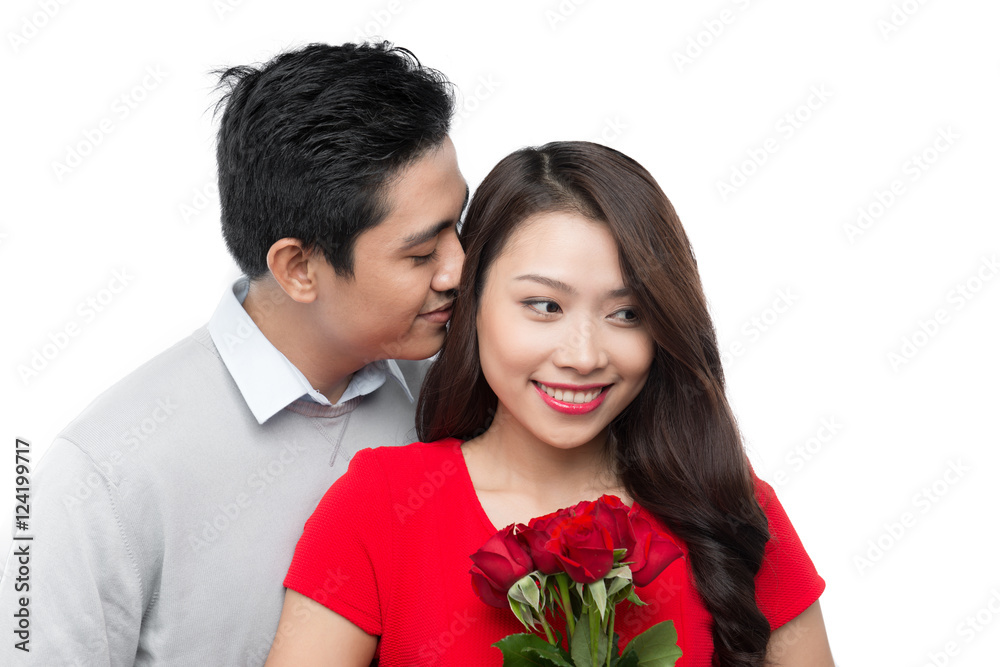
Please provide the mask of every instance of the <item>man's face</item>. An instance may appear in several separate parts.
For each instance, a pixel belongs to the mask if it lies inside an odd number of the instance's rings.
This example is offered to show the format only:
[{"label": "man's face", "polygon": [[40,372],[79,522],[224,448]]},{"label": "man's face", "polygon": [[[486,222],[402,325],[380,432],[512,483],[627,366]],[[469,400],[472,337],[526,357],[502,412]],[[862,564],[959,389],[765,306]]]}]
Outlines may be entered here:
[{"label": "man's face", "polygon": [[381,223],[359,235],[354,248],[354,277],[339,277],[325,261],[318,276],[323,284],[318,303],[326,340],[333,346],[331,352],[352,356],[366,363],[378,359],[424,359],[436,353],[442,347],[455,289],[459,282],[464,256],[457,234],[457,225],[468,195],[467,185],[459,169],[453,142],[447,136],[442,144],[403,169],[389,186],[388,196],[391,212]]}]

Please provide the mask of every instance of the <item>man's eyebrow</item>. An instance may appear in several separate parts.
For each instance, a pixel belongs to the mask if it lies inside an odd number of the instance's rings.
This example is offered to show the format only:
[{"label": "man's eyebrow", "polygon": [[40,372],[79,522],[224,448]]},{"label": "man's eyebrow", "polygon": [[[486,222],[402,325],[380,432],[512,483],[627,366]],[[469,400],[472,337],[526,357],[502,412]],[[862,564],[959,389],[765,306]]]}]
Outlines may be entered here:
[{"label": "man's eyebrow", "polygon": [[[520,280],[536,282],[554,289],[574,296],[578,292],[571,286],[559,280],[536,274],[523,274],[515,278],[515,280]],[[607,297],[612,299],[625,297],[631,295],[631,291],[627,286],[608,291]]]},{"label": "man's eyebrow", "polygon": [[420,232],[415,233],[403,238],[401,250],[405,251],[434,239],[441,231],[454,224],[454,221],[442,221],[432,227]]},{"label": "man's eyebrow", "polygon": [[[434,226],[423,231],[412,234],[406,237],[402,240],[401,251],[406,251],[429,241],[435,238],[442,231],[455,222],[448,220],[439,222]],[[470,193],[468,185],[466,185],[465,196],[459,215],[464,211],[468,203]]]}]

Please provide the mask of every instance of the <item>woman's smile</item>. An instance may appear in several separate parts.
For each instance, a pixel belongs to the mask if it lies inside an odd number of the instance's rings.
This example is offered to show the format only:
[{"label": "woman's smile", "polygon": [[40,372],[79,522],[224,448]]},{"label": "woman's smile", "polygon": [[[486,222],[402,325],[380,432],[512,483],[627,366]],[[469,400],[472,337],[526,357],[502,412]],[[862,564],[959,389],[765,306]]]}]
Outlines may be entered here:
[{"label": "woman's smile", "polygon": [[535,387],[544,402],[552,408],[565,414],[577,415],[588,413],[598,408],[604,400],[611,385],[589,385],[578,387],[567,385],[547,385],[533,380]]}]

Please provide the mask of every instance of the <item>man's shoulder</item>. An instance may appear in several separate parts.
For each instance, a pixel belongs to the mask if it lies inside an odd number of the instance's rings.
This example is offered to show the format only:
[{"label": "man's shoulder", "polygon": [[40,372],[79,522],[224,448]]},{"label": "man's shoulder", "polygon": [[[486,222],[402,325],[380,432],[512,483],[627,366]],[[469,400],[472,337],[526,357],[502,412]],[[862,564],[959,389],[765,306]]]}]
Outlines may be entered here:
[{"label": "man's shoulder", "polygon": [[232,382],[205,326],[147,361],[103,392],[60,432],[58,437],[72,442],[85,451],[108,441],[146,440],[161,425],[170,420],[184,420],[184,414],[194,412],[181,410],[181,406],[191,406],[208,401],[223,401],[232,395]]}]

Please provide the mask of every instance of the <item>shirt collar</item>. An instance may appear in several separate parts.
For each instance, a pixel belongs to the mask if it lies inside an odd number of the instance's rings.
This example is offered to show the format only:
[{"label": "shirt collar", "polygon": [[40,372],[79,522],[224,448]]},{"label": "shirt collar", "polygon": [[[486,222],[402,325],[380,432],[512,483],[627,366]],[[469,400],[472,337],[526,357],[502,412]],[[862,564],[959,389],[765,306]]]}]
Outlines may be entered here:
[{"label": "shirt collar", "polygon": [[[306,399],[324,406],[333,406],[325,396],[313,388],[304,375],[263,334],[241,305],[249,292],[249,279],[244,276],[225,292],[208,325],[208,330],[223,361],[255,418],[261,424],[297,400]],[[384,383],[387,376],[394,378],[400,385],[411,404],[415,400],[395,360],[380,360],[368,364],[356,372],[336,405],[341,405],[354,398],[372,393]]]}]

